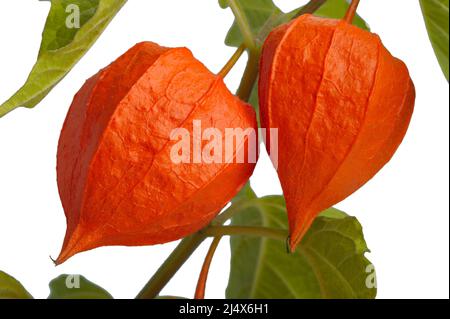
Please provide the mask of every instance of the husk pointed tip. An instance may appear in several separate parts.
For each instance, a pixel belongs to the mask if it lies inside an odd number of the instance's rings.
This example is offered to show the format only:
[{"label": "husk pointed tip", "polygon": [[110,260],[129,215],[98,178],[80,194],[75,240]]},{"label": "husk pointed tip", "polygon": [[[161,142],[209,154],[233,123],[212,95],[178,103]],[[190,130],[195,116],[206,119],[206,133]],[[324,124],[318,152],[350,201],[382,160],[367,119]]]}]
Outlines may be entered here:
[{"label": "husk pointed tip", "polygon": [[301,238],[295,237],[290,236],[288,242],[288,247],[289,253],[294,254],[296,250],[300,241],[301,241]]},{"label": "husk pointed tip", "polygon": [[68,260],[71,257],[76,253],[70,253],[63,248],[60,253],[56,260],[53,260],[53,261],[56,267],[62,264]]},{"label": "husk pointed tip", "polygon": [[85,251],[88,243],[86,241],[86,236],[84,236],[83,230],[78,226],[73,232],[69,232],[66,234],[64,242],[58,257],[54,261],[55,267],[62,264],[75,255],[83,251]]},{"label": "husk pointed tip", "polygon": [[54,260],[52,259],[56,267],[62,264],[77,253],[79,252],[77,250],[76,252],[75,246],[71,246],[63,245],[63,246],[56,260]]},{"label": "husk pointed tip", "polygon": [[305,218],[307,219],[298,220],[294,225],[290,226],[290,233],[288,243],[290,253],[294,253],[298,246],[301,242],[311,226],[314,219]]}]

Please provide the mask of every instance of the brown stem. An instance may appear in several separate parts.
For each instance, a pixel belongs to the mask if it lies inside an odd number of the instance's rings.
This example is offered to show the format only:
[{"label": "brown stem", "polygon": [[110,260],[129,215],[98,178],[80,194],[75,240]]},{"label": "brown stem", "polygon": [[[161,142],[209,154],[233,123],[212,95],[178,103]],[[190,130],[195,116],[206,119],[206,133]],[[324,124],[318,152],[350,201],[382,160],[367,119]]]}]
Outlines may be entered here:
[{"label": "brown stem", "polygon": [[307,3],[307,4],[303,6],[295,16],[294,18],[297,18],[305,14],[311,14],[318,10],[327,0],[312,0]]},{"label": "brown stem", "polygon": [[243,43],[235,52],[228,62],[226,64],[218,74],[220,76],[223,78],[225,78],[240,58],[245,51],[246,49],[246,47]]},{"label": "brown stem", "polygon": [[352,0],[352,2],[349,7],[343,20],[350,24],[352,24],[354,18],[356,13],[356,11],[360,2],[360,0]]},{"label": "brown stem", "polygon": [[[166,260],[160,267],[137,296],[136,299],[151,299],[156,298],[161,291],[181,267],[208,236],[201,231],[200,231],[182,240],[179,244]],[[237,201],[216,218],[212,223],[216,225],[220,225],[224,223],[245,206],[245,202],[241,201]]]},{"label": "brown stem", "polygon": [[203,299],[205,298],[205,294],[206,284],[211,264],[213,257],[222,237],[220,236],[214,238],[209,249],[204,261],[199,277],[195,293],[195,295],[194,299]]}]

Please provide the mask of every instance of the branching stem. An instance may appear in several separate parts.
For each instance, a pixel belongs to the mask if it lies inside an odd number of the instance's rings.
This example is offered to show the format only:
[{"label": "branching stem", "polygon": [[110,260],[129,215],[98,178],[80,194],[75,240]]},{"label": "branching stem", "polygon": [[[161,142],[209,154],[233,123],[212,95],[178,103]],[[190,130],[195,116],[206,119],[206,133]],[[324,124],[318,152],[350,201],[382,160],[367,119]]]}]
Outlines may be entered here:
[{"label": "branching stem", "polygon": [[176,248],[170,255],[136,297],[138,299],[153,299],[157,297],[160,292],[186,261],[205,239],[205,234],[197,233],[182,240]]},{"label": "branching stem", "polygon": [[283,229],[279,229],[263,227],[239,226],[211,226],[203,230],[203,234],[211,237],[232,236],[253,236],[262,237],[284,241],[288,238],[288,232]]}]

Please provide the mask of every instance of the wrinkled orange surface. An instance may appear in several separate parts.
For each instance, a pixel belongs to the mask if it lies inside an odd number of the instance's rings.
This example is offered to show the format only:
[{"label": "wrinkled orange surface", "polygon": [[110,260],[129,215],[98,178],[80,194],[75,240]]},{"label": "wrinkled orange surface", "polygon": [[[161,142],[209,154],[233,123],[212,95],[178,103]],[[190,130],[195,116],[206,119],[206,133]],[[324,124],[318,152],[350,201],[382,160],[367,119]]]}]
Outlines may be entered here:
[{"label": "wrinkled orange surface", "polygon": [[291,233],[291,248],[294,249],[319,213],[346,198],[369,180],[390,160],[406,133],[414,107],[415,90],[407,69],[403,62],[393,57],[382,44],[378,36],[342,21],[315,17],[311,15],[304,15],[289,24],[281,26],[270,34],[263,49],[259,90],[262,127],[279,128],[279,161],[278,172],[286,199]]},{"label": "wrinkled orange surface", "polygon": [[[253,110],[230,93],[221,78],[211,73],[185,48],[169,49],[147,42],[137,44],[112,64],[87,81],[75,97],[61,132],[58,151],[57,168],[60,195],[67,219],[67,231],[63,247],[57,263],[61,263],[78,252],[109,245],[143,245],[158,244],[180,239],[206,226],[248,180],[254,168],[254,164],[239,164],[229,161],[222,164],[173,164],[170,157],[171,147],[180,140],[171,141],[169,135],[174,128],[186,128],[192,134],[194,120],[202,120],[202,127],[215,127],[223,133],[225,128],[256,128],[256,118]],[[245,146],[236,146],[236,151]]]}]

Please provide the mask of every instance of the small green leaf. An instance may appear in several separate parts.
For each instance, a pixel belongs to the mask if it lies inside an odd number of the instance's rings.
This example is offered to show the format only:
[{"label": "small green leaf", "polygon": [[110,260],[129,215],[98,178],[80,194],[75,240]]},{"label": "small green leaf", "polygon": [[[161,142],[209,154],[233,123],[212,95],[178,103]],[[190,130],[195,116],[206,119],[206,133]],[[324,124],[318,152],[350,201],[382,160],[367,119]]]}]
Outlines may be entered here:
[{"label": "small green leaf", "polygon": [[[246,16],[247,20],[249,23],[255,39],[256,39],[261,29],[270,17],[278,17],[284,13],[274,4],[272,0],[236,0],[242,12],[243,16]],[[230,46],[238,47],[243,43],[243,37],[235,20],[226,38],[225,43]],[[219,3],[223,9],[228,6],[228,0],[220,0]]]},{"label": "small green leaf", "polygon": [[[272,0],[236,0],[244,16],[246,16],[252,30],[253,35],[260,45],[263,43],[264,35],[262,39],[257,39],[263,34],[267,36],[268,32],[264,32],[263,28],[269,27],[270,30],[277,26],[290,21],[301,8],[288,13],[283,12],[274,4]],[[349,3],[345,0],[328,0],[315,14],[319,16],[330,18],[340,19],[344,17]],[[228,46],[238,47],[243,43],[243,37],[235,20],[227,35],[225,42]],[[354,24],[364,29],[368,30],[368,26],[360,16],[355,16]],[[219,3],[222,8],[228,8],[228,0],[219,0]]]},{"label": "small green leaf", "polygon": [[[25,84],[7,101],[0,106],[0,118],[11,111],[19,107],[26,107],[31,108],[38,104],[65,76],[91,47],[95,42],[116,14],[126,2],[126,0],[51,0],[51,8],[45,26],[38,58]],[[79,12],[79,25],[77,18]]]},{"label": "small green leaf", "polygon": [[55,279],[50,282],[50,294],[48,299],[112,299],[113,297],[105,290],[99,286],[91,282],[84,277],[80,275],[61,275]]},{"label": "small green leaf", "polygon": [[21,283],[11,276],[4,272],[0,271],[0,299],[31,299],[33,298],[29,292],[25,289]]},{"label": "small green leaf", "polygon": [[[372,263],[363,255],[368,251],[359,222],[355,219],[335,209],[329,209],[321,214],[315,221],[294,254],[288,254],[286,243],[278,240],[256,237],[235,236],[231,238],[231,271],[226,296],[231,299],[242,298],[246,299],[261,298],[265,299],[272,298],[302,299],[319,298],[376,298],[376,281]],[[258,199],[252,196],[248,199],[253,204],[235,216],[232,221],[232,225],[239,225],[287,229],[287,217],[284,199],[280,196],[271,196]]]},{"label": "small green leaf", "polygon": [[420,0],[422,10],[429,36],[437,58],[447,81],[449,80],[449,0]]}]

